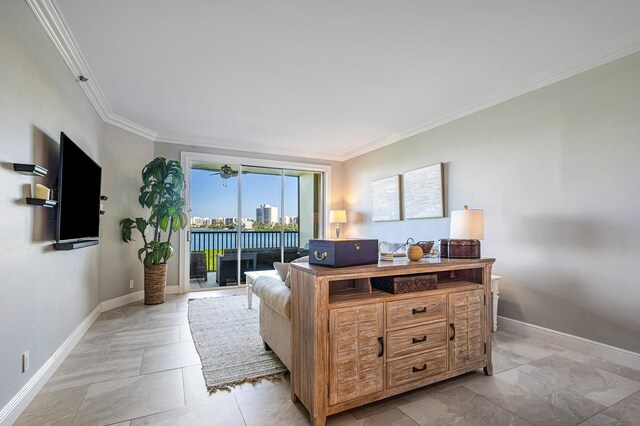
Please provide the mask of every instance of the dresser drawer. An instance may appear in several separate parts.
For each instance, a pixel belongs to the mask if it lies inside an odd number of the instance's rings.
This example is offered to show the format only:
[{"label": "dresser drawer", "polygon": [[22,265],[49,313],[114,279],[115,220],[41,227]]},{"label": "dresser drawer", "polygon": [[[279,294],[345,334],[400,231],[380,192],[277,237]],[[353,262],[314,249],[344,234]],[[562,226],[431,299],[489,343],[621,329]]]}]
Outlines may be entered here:
[{"label": "dresser drawer", "polygon": [[446,295],[439,295],[437,296],[420,297],[392,302],[387,303],[387,311],[386,320],[387,328],[396,328],[406,326],[418,325],[439,320],[446,320]]},{"label": "dresser drawer", "polygon": [[424,379],[431,376],[446,372],[447,368],[446,361],[446,349],[443,348],[393,361],[387,362],[387,388],[399,386],[412,382]]},{"label": "dresser drawer", "polygon": [[401,356],[413,354],[436,348],[444,347],[447,342],[447,325],[445,321],[431,324],[424,325],[392,331],[387,333],[387,358],[393,358]]}]

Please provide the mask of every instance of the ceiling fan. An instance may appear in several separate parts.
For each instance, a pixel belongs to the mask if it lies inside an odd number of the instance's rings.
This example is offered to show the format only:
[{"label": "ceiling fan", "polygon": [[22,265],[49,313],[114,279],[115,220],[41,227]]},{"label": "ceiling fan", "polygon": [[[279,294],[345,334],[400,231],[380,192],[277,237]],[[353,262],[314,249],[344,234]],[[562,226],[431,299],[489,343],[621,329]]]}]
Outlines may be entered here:
[{"label": "ceiling fan", "polygon": [[237,177],[238,175],[238,171],[234,171],[229,165],[226,164],[220,168],[219,172],[209,174],[212,175],[219,175],[223,179],[228,179],[232,177]]}]

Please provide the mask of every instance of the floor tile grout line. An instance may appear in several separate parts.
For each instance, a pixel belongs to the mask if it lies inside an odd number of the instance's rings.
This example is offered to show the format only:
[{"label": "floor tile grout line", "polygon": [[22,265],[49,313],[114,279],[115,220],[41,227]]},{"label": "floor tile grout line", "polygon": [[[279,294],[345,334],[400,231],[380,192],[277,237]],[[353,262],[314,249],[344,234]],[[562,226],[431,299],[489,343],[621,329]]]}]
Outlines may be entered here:
[{"label": "floor tile grout line", "polygon": [[470,391],[479,397],[490,403],[498,406],[520,419],[524,421],[526,423],[533,426],[533,424],[529,421],[525,419],[521,416],[516,413],[513,412],[505,407],[499,403],[490,400],[482,395],[479,394],[471,389],[470,389],[465,385],[461,385],[463,386],[468,390]]}]

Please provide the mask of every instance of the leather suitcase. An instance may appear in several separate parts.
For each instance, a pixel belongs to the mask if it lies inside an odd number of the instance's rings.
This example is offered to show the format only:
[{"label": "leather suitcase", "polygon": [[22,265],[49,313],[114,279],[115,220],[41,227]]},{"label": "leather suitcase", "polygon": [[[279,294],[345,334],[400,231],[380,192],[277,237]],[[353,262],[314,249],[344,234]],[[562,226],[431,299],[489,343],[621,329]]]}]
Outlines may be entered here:
[{"label": "leather suitcase", "polygon": [[460,239],[440,239],[440,258],[449,258],[453,259],[457,258],[462,259],[472,259],[481,258],[481,249],[479,240],[471,239],[466,240]]},{"label": "leather suitcase", "polygon": [[309,240],[309,263],[315,265],[334,267],[341,267],[378,263],[378,240],[372,239],[342,239],[340,240]]}]

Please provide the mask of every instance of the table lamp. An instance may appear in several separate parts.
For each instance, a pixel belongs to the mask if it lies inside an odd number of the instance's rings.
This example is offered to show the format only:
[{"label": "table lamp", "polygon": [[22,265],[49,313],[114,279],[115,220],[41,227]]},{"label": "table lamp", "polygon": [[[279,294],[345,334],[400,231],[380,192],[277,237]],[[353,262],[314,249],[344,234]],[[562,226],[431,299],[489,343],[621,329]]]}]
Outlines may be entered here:
[{"label": "table lamp", "polygon": [[479,209],[470,209],[465,205],[463,210],[451,211],[450,234],[450,239],[444,239],[440,240],[441,252],[441,257],[448,258],[481,258],[480,240],[484,239],[484,227],[483,210]]},{"label": "table lamp", "polygon": [[347,222],[346,211],[344,210],[330,210],[329,221],[331,223],[335,223],[336,225],[335,231],[336,233],[336,238],[339,239],[340,237],[340,225],[341,223],[345,223]]}]

